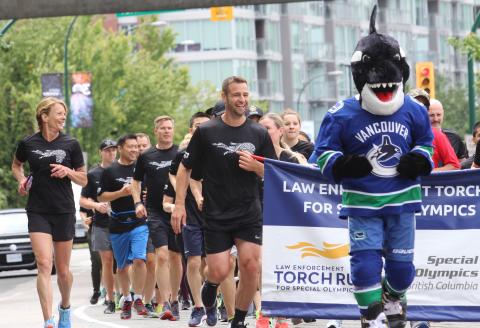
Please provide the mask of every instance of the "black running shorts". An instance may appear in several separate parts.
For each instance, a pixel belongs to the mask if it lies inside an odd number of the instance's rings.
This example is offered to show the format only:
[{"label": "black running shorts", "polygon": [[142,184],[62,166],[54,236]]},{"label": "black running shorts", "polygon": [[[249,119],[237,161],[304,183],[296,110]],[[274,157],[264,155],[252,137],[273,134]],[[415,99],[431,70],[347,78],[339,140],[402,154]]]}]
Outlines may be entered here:
[{"label": "black running shorts", "polygon": [[59,214],[55,214],[37,213],[27,212],[28,222],[28,229],[29,233],[35,232],[39,232],[46,233],[52,235],[53,241],[69,241],[73,239],[75,234],[75,226],[76,218],[74,213]]},{"label": "black running shorts", "polygon": [[213,254],[222,252],[231,248],[234,244],[234,240],[238,239],[257,244],[262,246],[262,226],[261,221],[240,222],[231,221],[227,222],[222,222],[222,229],[212,229],[212,225],[207,224],[204,228],[204,234],[205,250],[206,254]]}]

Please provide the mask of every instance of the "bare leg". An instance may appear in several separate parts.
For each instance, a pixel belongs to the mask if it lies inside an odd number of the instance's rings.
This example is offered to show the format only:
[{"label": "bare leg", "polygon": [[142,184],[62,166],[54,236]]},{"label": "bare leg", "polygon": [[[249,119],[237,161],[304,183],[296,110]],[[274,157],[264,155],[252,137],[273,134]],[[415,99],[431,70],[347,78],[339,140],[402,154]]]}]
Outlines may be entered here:
[{"label": "bare leg", "polygon": [[169,265],[170,275],[171,297],[171,301],[178,301],[178,293],[180,288],[180,284],[182,279],[183,270],[182,263],[182,258],[180,253],[172,252],[174,251],[169,251],[169,261],[170,267]]},{"label": "bare leg", "polygon": [[236,284],[234,280],[234,275],[236,260],[235,256],[230,255],[230,269],[229,273],[227,277],[220,285],[220,289],[222,293],[225,306],[227,313],[228,318],[232,318],[235,313],[235,304]]},{"label": "bare leg", "polygon": [[61,306],[64,308],[68,308],[70,305],[70,298],[71,290],[73,282],[73,276],[70,270],[70,263],[73,241],[74,240],[69,240],[71,241],[54,242],[55,264],[57,272],[57,281],[61,296]]},{"label": "bare leg", "polygon": [[200,256],[190,256],[187,260],[187,277],[189,285],[191,290],[193,301],[196,307],[204,307],[201,299],[201,289],[203,280],[200,269],[201,269],[201,265],[202,261]]},{"label": "bare leg", "polygon": [[29,234],[30,236],[32,246],[35,256],[38,270],[37,281],[37,290],[44,319],[47,320],[52,316],[52,296],[51,275],[53,260],[53,244],[52,237],[50,234],[35,232]]},{"label": "bare leg", "polygon": [[155,287],[156,279],[155,275],[156,271],[156,257],[154,253],[147,253],[146,271],[147,269],[145,285],[143,294],[145,302],[150,304],[153,297]]},{"label": "bare leg", "polygon": [[261,249],[260,245],[253,243],[237,239],[235,240],[238,252],[239,269],[241,273],[241,277],[236,297],[236,308],[244,311],[248,311],[248,308],[254,297],[258,285],[260,269],[260,259]]},{"label": "bare leg", "polygon": [[135,259],[133,260],[132,271],[132,287],[134,291],[135,294],[141,295],[144,289],[145,282],[147,271],[145,261],[141,259]]},{"label": "bare leg", "polygon": [[163,247],[156,248],[157,264],[156,276],[157,280],[158,290],[159,288],[160,299],[156,299],[158,304],[162,304],[169,300],[169,296],[171,291],[170,288],[170,272],[168,260],[169,259],[168,250],[168,246],[161,246]]},{"label": "bare leg", "polygon": [[114,285],[113,262],[113,255],[112,251],[100,251],[99,253],[101,258],[102,266],[102,280],[107,292],[107,300],[114,301],[113,293]]}]

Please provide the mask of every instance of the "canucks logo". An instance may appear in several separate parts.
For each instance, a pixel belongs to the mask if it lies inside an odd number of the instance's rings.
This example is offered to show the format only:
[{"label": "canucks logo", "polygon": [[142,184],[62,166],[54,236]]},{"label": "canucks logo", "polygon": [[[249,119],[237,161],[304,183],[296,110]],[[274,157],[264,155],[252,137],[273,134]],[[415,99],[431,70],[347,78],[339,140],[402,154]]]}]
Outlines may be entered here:
[{"label": "canucks logo", "polygon": [[390,136],[386,135],[382,135],[382,143],[378,145],[373,144],[373,148],[367,153],[367,158],[370,162],[373,168],[372,173],[380,177],[395,177],[398,173],[396,169],[400,158],[402,154],[401,148],[391,142]]}]

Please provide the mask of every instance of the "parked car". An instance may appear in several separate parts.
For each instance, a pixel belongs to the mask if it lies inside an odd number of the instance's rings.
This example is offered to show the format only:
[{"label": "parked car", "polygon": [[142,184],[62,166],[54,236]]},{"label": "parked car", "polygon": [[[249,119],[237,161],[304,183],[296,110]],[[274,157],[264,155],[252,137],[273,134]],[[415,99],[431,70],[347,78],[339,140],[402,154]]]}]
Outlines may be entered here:
[{"label": "parked car", "polygon": [[76,214],[75,230],[74,243],[82,243],[87,241],[87,231],[84,227],[82,218],[80,216],[80,207],[79,203],[81,191],[82,187],[72,182],[72,186],[76,211],[75,216]]},{"label": "parked car", "polygon": [[31,269],[36,269],[36,264],[28,233],[28,221],[25,209],[7,209],[5,210],[0,210],[0,271],[24,269],[33,270]]}]

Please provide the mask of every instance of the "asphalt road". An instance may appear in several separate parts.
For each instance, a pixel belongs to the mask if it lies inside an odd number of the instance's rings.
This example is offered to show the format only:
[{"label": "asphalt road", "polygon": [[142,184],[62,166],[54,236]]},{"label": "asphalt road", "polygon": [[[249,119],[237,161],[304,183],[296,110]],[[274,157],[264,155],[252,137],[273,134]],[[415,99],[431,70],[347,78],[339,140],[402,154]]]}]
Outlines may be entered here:
[{"label": "asphalt road", "polygon": [[[176,322],[164,321],[158,319],[144,318],[133,314],[132,320],[121,320],[119,313],[108,315],[103,314],[104,307],[100,304],[92,306],[88,303],[92,292],[90,276],[90,263],[88,250],[84,249],[74,249],[71,264],[74,277],[74,283],[72,293],[72,315],[73,321],[72,328],[98,328],[102,327],[125,328],[168,327],[174,328],[187,327],[187,323],[190,313],[189,311],[181,311],[181,320]],[[36,271],[18,270],[20,271],[0,272],[0,327],[32,328],[37,327],[44,327],[36,289]],[[433,323],[432,328],[445,328],[455,327],[459,328],[480,327],[480,323]],[[302,323],[295,326],[299,328],[318,327],[326,327],[327,320],[318,320],[313,323]],[[59,295],[56,285],[56,277],[52,276],[52,282],[54,289],[54,304],[59,304]],[[348,328],[360,327],[359,321],[345,321],[343,327]],[[250,328],[255,327],[255,321],[252,317],[247,320]],[[228,324],[218,323],[217,327],[226,328]]]}]

